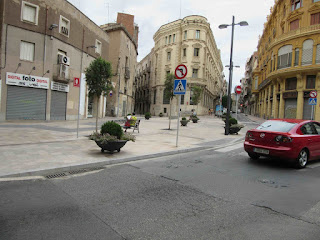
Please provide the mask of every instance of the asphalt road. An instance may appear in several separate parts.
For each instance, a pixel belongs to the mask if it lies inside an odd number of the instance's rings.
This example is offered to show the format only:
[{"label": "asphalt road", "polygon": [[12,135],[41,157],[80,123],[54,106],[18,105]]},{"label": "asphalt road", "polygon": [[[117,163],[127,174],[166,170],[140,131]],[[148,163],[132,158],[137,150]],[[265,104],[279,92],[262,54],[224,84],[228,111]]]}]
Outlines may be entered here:
[{"label": "asphalt road", "polygon": [[320,162],[313,162],[306,169],[296,170],[289,164],[278,160],[262,159],[254,162],[248,158],[242,147],[242,143],[219,149],[212,149],[118,165],[109,166],[103,170],[85,174],[47,180],[36,180],[0,182],[0,239],[10,240],[15,239],[127,239],[230,239],[245,240],[269,239],[294,240],[299,239],[318,240],[320,235]]}]

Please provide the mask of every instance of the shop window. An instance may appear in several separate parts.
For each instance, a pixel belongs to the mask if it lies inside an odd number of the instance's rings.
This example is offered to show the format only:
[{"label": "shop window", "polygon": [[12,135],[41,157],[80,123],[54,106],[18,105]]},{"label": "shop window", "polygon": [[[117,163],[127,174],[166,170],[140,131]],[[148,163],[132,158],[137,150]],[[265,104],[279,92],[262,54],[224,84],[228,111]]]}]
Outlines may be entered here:
[{"label": "shop window", "polygon": [[194,48],[194,56],[197,56],[198,58],[199,54],[199,50],[201,49],[197,48]]},{"label": "shop window", "polygon": [[295,53],[294,66],[300,65],[299,64],[299,48],[297,48],[295,49]]},{"label": "shop window", "polygon": [[297,78],[290,78],[286,79],[286,84],[285,89],[288,90],[295,90],[297,85]]},{"label": "shop window", "polygon": [[291,22],[290,23],[290,31],[295,30],[299,28],[299,19],[297,19]]},{"label": "shop window", "polygon": [[70,21],[66,18],[60,15],[59,33],[64,35],[68,37],[69,37],[70,29]]},{"label": "shop window", "polygon": [[184,38],[186,41],[187,37],[187,31],[188,30],[184,31]]},{"label": "shop window", "polygon": [[293,11],[302,7],[302,0],[291,0],[291,11]]},{"label": "shop window", "polygon": [[39,6],[23,1],[22,2],[21,17],[21,21],[33,24],[38,25],[38,18],[39,10]]},{"label": "shop window", "polygon": [[34,61],[35,51],[35,44],[33,43],[22,41],[20,43],[20,60],[31,61],[33,62]]},{"label": "shop window", "polygon": [[280,69],[284,68],[291,67],[292,59],[292,45],[286,45],[282,47],[281,47],[278,52],[278,67],[276,68]]},{"label": "shop window", "polygon": [[309,24],[313,25],[320,24],[320,11],[319,13],[311,14],[311,23]]},{"label": "shop window", "polygon": [[196,34],[195,38],[198,39],[200,39],[200,30],[196,30]]},{"label": "shop window", "polygon": [[304,41],[303,45],[302,56],[302,60],[301,65],[308,65],[312,64],[313,52],[313,40],[309,39],[309,40]]},{"label": "shop window", "polygon": [[315,89],[316,76],[314,75],[307,75],[306,88],[309,89]]},{"label": "shop window", "polygon": [[194,78],[198,78],[198,69],[193,69],[192,76]]}]

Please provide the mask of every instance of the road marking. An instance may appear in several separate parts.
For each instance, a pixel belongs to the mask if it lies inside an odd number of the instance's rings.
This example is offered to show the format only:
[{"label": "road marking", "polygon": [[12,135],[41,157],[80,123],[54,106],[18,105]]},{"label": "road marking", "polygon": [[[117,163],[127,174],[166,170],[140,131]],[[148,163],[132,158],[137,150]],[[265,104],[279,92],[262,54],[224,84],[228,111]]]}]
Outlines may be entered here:
[{"label": "road marking", "polygon": [[310,162],[307,166],[307,168],[311,168],[311,169],[315,168],[320,167],[320,162],[318,163],[314,163]]},{"label": "road marking", "polygon": [[237,144],[236,144],[232,146],[230,146],[223,148],[215,150],[215,151],[220,152],[229,152],[236,149],[243,148],[243,144],[242,142]]}]

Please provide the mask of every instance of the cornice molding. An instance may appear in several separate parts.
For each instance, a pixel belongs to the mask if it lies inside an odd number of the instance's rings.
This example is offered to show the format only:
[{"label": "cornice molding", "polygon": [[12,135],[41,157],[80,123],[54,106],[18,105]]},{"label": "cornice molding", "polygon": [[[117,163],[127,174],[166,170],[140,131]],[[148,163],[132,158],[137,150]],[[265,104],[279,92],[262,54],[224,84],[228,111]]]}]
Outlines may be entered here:
[{"label": "cornice molding", "polygon": [[302,14],[303,16],[303,11],[296,10],[296,11],[291,12],[288,16],[286,20],[289,22],[293,21],[291,20],[301,19]]}]

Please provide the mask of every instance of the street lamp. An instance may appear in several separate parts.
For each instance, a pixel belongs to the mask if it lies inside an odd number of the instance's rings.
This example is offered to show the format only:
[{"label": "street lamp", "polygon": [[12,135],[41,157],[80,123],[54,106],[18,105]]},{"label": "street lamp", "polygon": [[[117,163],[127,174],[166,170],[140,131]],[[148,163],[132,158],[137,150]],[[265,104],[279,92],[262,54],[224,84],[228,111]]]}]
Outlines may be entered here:
[{"label": "street lamp", "polygon": [[233,15],[232,20],[232,25],[226,24],[219,25],[219,29],[223,29],[229,27],[227,26],[232,26],[231,46],[230,59],[230,64],[228,65],[229,69],[229,80],[228,89],[227,108],[226,124],[225,131],[225,135],[229,135],[230,128],[229,123],[230,114],[231,96],[231,87],[232,81],[233,67],[237,67],[235,66],[233,66],[233,59],[232,61],[233,55],[233,48],[234,30],[234,26],[237,25],[244,26],[248,26],[248,24],[246,21],[242,21],[238,23],[235,24],[235,18]]}]

